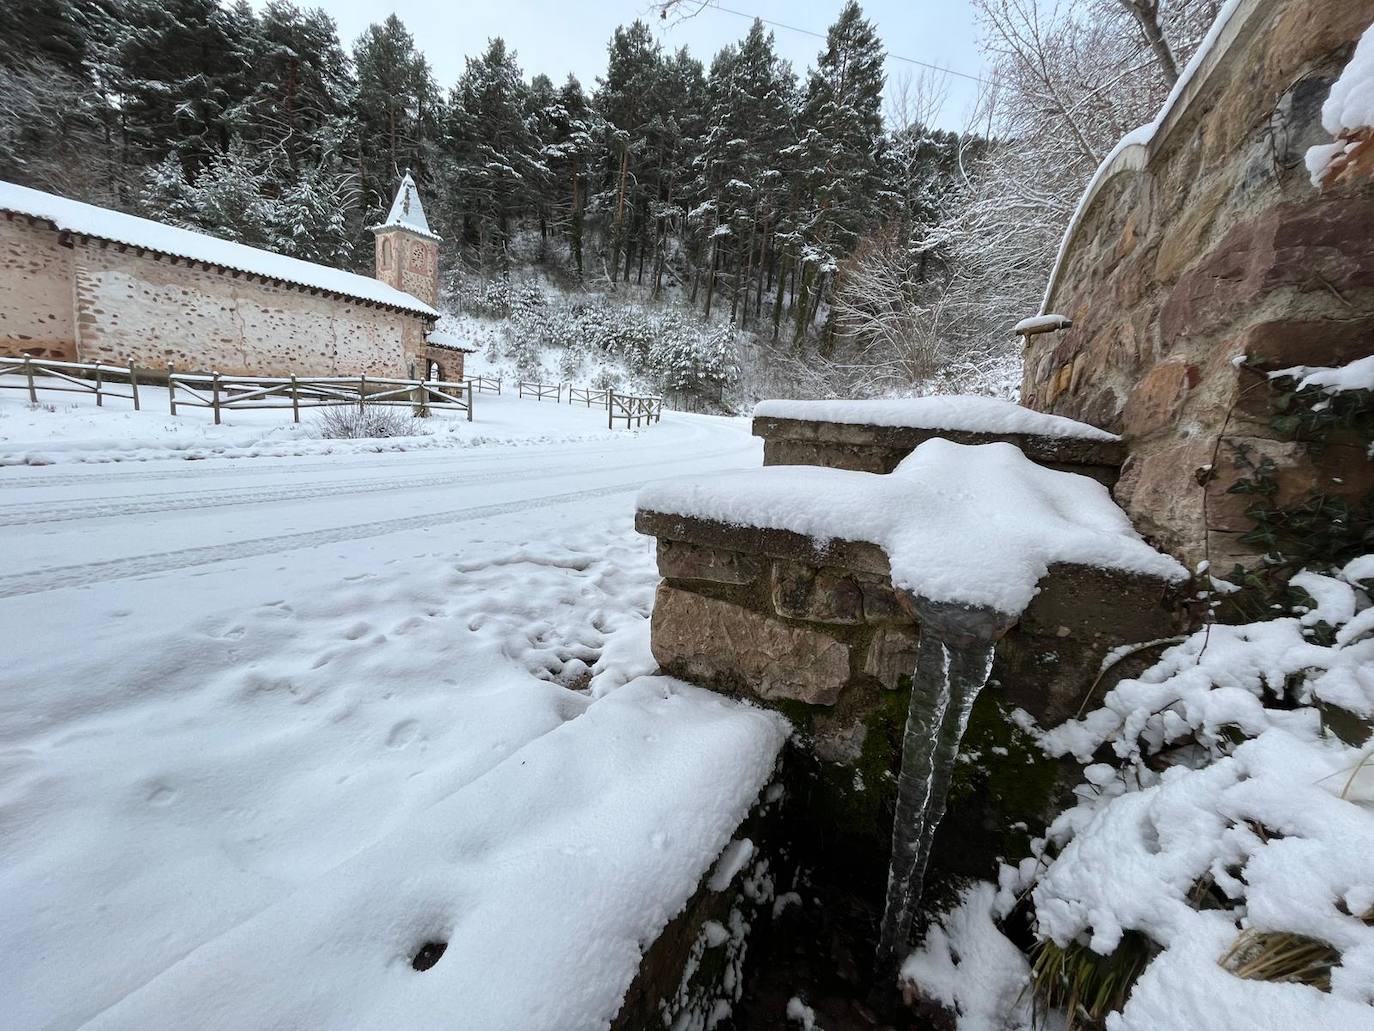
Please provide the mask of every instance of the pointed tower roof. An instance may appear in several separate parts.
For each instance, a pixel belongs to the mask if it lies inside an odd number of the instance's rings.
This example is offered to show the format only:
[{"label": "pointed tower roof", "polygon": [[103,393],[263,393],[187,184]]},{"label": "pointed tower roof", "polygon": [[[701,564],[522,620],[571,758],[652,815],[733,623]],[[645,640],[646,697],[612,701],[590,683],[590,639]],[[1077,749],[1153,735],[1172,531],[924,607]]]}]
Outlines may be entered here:
[{"label": "pointed tower roof", "polygon": [[374,231],[393,226],[397,226],[434,239],[440,239],[429,228],[416,185],[408,169],[401,182],[385,222],[373,227]]}]

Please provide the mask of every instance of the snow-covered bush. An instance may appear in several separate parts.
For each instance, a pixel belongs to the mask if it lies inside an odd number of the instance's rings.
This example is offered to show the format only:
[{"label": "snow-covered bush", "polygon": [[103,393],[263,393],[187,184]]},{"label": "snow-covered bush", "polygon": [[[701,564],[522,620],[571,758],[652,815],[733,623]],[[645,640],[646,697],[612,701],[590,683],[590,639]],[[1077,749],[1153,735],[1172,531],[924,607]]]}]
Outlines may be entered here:
[{"label": "snow-covered bush", "polygon": [[324,408],[316,419],[315,432],[322,439],[386,438],[422,435],[424,430],[418,419],[406,407],[390,407],[373,404],[364,404],[360,406],[349,405]]},{"label": "snow-covered bush", "polygon": [[[1038,998],[1061,1006],[1071,1001],[1080,1027],[1098,1026],[1102,1017],[1113,1031],[1190,1031],[1201,1028],[1374,1026],[1374,710],[1374,555],[1365,555],[1336,570],[1300,573],[1290,585],[1305,601],[1278,618],[1237,626],[1211,625],[1166,651],[1150,670],[1113,688],[1095,711],[1039,734],[1046,753],[1086,763],[1074,805],[1055,819],[1027,859],[1001,870],[996,916],[1027,906],[1041,951],[1034,978]],[[905,972],[926,994],[950,991],[931,975],[948,944],[930,937]],[[1022,1026],[1025,1014],[1007,1008],[1000,1023],[961,1023],[960,1028]],[[969,922],[973,915],[945,917],[942,928]],[[964,899],[988,912],[987,896]]]}]

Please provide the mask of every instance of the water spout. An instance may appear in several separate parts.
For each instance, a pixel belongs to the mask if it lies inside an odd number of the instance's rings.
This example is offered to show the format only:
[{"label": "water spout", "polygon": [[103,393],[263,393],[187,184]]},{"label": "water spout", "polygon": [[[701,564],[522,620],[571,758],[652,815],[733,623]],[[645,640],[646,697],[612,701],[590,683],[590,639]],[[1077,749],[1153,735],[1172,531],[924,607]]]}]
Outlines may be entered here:
[{"label": "water spout", "polygon": [[879,977],[886,982],[895,977],[909,941],[914,914],[921,897],[924,876],[934,835],[945,811],[954,765],[974,702],[991,674],[995,643],[1014,622],[1004,612],[934,602],[904,594],[903,600],[919,621],[919,644],[903,744],[886,904],[877,955]]}]

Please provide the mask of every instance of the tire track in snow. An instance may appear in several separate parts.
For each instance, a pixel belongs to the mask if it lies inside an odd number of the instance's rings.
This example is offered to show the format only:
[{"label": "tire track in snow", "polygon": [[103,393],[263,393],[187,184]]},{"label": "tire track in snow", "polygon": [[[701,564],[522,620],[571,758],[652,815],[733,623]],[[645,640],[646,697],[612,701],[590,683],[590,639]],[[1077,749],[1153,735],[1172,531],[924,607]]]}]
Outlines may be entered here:
[{"label": "tire track in snow", "polygon": [[[490,482],[491,473],[465,469],[459,474],[397,478],[382,480],[339,480],[245,491],[233,488],[167,493],[145,499],[18,503],[0,507],[0,526],[111,518],[243,505],[254,505],[319,497],[341,497],[482,483]],[[513,483],[572,473],[567,462],[523,469],[520,473],[501,476],[501,483]],[[598,468],[597,472],[618,472],[659,463],[636,462]],[[722,457],[737,450],[733,448],[694,456],[703,459]]]},{"label": "tire track in snow", "polygon": [[645,481],[634,481],[607,486],[424,515],[402,517],[335,528],[294,533],[223,544],[195,547],[148,555],[44,569],[0,577],[0,598],[16,597],[211,564],[251,558],[303,548],[369,538],[403,531],[477,520],[637,490]]}]

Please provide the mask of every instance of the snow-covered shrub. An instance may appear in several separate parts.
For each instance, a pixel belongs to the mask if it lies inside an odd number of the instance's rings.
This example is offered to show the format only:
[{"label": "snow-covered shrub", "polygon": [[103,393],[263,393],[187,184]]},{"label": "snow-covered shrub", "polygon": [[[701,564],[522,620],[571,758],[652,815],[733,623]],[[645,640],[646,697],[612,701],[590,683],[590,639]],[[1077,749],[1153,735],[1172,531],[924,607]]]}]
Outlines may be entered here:
[{"label": "snow-covered shrub", "polygon": [[[1264,1013],[1274,1027],[1374,1027],[1374,809],[1374,768],[1370,764],[1374,718],[1374,560],[1371,554],[1329,573],[1301,572],[1291,584],[1312,601],[1279,618],[1238,626],[1212,625],[1171,648],[1141,677],[1123,681],[1106,695],[1099,709],[1040,734],[1046,753],[1087,763],[1074,806],[1056,818],[1025,860],[1000,874],[999,913],[1030,904],[1036,933],[1057,960],[1046,965],[1039,986],[1052,1004],[1073,1000],[1090,1023],[1106,1011],[1091,1004],[1105,985],[1080,973],[1090,951],[1114,977],[1129,967],[1140,974],[1111,993],[1113,1031],[1178,1031],[1207,1027],[1249,1027],[1239,1014]],[[1308,963],[1298,976],[1286,951],[1301,947]],[[1089,982],[1075,995],[1074,975]]]},{"label": "snow-covered shrub", "polygon": [[324,408],[316,419],[315,432],[322,439],[388,438],[420,435],[425,431],[409,408],[364,404],[360,406],[349,405]]}]

